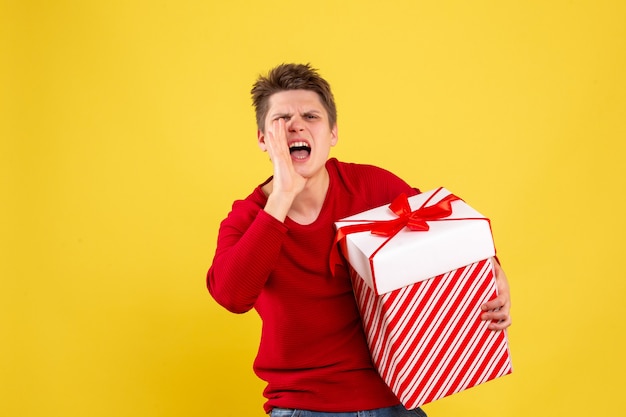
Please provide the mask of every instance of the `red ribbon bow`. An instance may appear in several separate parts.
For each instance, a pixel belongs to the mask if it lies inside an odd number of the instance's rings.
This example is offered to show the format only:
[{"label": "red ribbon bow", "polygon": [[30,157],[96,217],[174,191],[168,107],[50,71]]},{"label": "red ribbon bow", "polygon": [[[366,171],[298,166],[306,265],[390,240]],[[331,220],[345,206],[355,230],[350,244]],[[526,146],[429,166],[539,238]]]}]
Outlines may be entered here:
[{"label": "red ribbon bow", "polygon": [[348,234],[369,231],[375,235],[387,237],[387,239],[381,246],[381,247],[401,230],[406,227],[413,231],[429,231],[428,221],[435,221],[450,216],[452,213],[451,202],[462,199],[452,194],[449,194],[437,203],[426,208],[426,204],[437,194],[438,190],[417,210],[411,211],[407,195],[402,193],[389,205],[389,209],[399,217],[391,220],[376,220],[364,223],[340,227],[337,232],[335,239],[335,243],[331,252],[331,270],[334,274],[335,265],[342,263],[338,248]]},{"label": "red ribbon bow", "polygon": [[451,201],[460,200],[457,196],[450,194],[434,205],[426,207],[423,206],[412,212],[408,200],[407,195],[403,193],[396,198],[388,207],[399,218],[386,221],[378,221],[370,224],[370,229],[372,234],[383,236],[390,237],[398,233],[402,228],[407,227],[413,231],[429,231],[429,226],[427,221],[433,221],[447,217],[452,214]]}]

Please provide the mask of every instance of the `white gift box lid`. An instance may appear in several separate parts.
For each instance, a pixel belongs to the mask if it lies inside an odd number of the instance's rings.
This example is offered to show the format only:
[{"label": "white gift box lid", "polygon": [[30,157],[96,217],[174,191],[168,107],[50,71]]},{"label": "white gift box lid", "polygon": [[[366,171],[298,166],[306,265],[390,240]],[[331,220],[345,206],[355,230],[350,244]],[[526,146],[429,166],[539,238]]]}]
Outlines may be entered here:
[{"label": "white gift box lid", "polygon": [[[430,278],[496,255],[489,221],[484,216],[460,199],[451,202],[452,214],[444,219],[428,221],[429,231],[412,231],[406,227],[391,238],[375,235],[368,231],[348,234],[345,240],[346,255],[351,265],[372,289],[381,294]],[[396,215],[385,205],[342,219],[334,224],[338,229],[344,226],[375,221],[398,219]],[[429,207],[452,193],[444,188],[440,188],[422,193],[408,199],[412,211],[419,209],[427,201]]]}]

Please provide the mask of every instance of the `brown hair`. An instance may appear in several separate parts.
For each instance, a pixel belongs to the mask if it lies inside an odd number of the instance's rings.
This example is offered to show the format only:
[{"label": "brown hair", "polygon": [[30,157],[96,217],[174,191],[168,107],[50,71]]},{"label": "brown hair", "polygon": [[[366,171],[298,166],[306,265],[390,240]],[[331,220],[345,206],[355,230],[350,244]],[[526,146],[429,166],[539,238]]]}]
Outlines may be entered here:
[{"label": "brown hair", "polygon": [[333,95],[329,83],[319,75],[318,71],[310,66],[310,64],[282,64],[269,71],[267,76],[259,76],[251,91],[252,98],[255,109],[257,126],[259,130],[265,131],[265,119],[267,115],[269,103],[269,98],[274,94],[282,91],[291,90],[309,90],[317,93],[328,114],[330,128],[334,126],[337,120],[337,113]]}]

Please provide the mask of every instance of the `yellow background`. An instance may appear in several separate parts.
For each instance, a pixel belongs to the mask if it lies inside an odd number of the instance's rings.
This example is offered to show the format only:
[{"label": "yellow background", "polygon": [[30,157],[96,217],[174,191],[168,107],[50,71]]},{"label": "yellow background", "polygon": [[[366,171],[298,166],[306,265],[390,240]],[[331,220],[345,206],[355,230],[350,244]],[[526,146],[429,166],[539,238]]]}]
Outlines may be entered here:
[{"label": "yellow background", "polygon": [[333,85],[339,111],[339,143],[332,154],[340,159],[383,166],[424,190],[444,185],[492,219],[495,240],[512,287],[514,324],[509,333],[515,373],[424,407],[431,416],[505,416],[626,415],[623,396],[626,346],[624,256],[626,101],[626,3],[619,1],[319,1],[307,4],[278,1],[1,1],[0,6],[0,176],[1,180],[0,409],[1,416],[262,416],[262,384],[251,371],[261,325],[255,314],[233,315],[219,308],[204,289],[204,276],[213,256],[218,225],[234,199],[244,197],[272,172],[266,155],[258,151],[249,89],[258,74],[281,62],[312,62]]}]

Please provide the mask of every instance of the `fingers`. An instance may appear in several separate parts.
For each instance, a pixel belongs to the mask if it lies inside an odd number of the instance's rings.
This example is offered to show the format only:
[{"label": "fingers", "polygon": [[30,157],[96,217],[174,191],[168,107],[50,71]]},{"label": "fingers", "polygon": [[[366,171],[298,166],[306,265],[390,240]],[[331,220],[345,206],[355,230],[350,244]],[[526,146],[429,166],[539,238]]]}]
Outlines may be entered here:
[{"label": "fingers", "polygon": [[508,305],[506,296],[504,294],[500,293],[497,297],[491,300],[484,303],[480,308],[484,311],[491,311],[504,309],[505,307],[508,312]]},{"label": "fingers", "polygon": [[289,150],[287,145],[285,121],[283,119],[279,119],[272,122],[271,126],[267,130],[267,134],[265,138],[265,142],[270,158],[274,161],[279,158],[289,157]]},{"label": "fingers", "polygon": [[505,297],[499,295],[498,297],[483,304],[480,308],[485,312],[481,314],[481,320],[488,321],[490,322],[488,328],[492,330],[503,330],[511,325],[510,309]]},{"label": "fingers", "polygon": [[271,126],[267,128],[265,139],[265,144],[273,165],[273,170],[272,191],[279,195],[286,194],[292,198],[303,190],[306,184],[306,179],[296,172],[289,150],[287,138],[287,127],[284,119],[279,119],[272,122]]},{"label": "fingers", "polygon": [[267,133],[265,136],[265,142],[270,159],[272,161],[274,168],[274,178],[278,180],[290,170],[291,160],[287,144],[285,128],[285,123],[283,119],[279,119],[272,122],[271,126],[267,129]]},{"label": "fingers", "polygon": [[510,314],[510,291],[506,275],[498,263],[494,260],[494,265],[496,284],[498,292],[498,296],[482,305],[481,308],[484,312],[481,316],[482,320],[490,322],[488,327],[492,330],[504,330],[512,324],[512,320]]},{"label": "fingers", "polygon": [[493,320],[489,323],[488,327],[490,330],[499,331],[503,330],[507,328],[512,324],[511,317],[507,315],[506,318],[504,318],[500,320]]},{"label": "fingers", "polygon": [[485,313],[480,317],[484,321],[489,321],[488,328],[491,330],[503,330],[510,326],[512,322],[510,315],[494,311],[495,312]]}]

